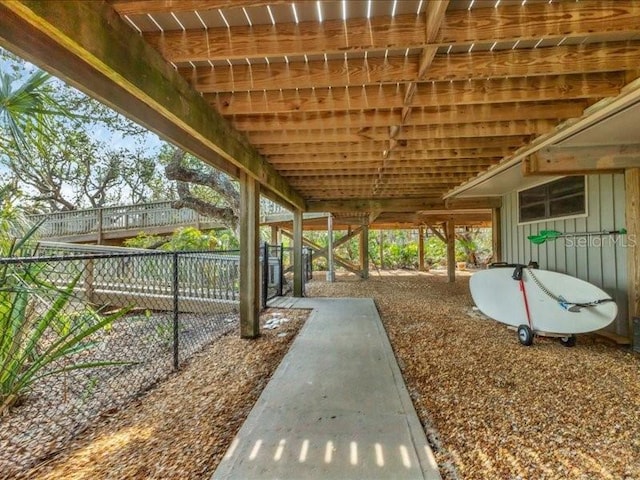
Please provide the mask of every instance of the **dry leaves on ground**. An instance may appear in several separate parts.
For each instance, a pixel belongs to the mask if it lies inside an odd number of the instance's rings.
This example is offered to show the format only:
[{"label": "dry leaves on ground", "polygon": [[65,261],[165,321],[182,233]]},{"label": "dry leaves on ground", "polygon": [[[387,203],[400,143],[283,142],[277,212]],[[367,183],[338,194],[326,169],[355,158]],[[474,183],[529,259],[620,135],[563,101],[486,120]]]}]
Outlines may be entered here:
[{"label": "dry leaves on ground", "polygon": [[455,284],[448,284],[443,274],[421,273],[396,275],[385,273],[363,282],[352,276],[339,278],[337,284],[324,283],[324,274],[316,273],[316,279],[306,287],[309,296],[372,297],[376,302],[416,408],[434,448],[442,475],[448,479],[640,479],[640,356],[623,348],[600,342],[595,335],[579,336],[576,348],[564,348],[557,340],[537,338],[532,348],[518,344],[515,332],[496,322],[471,313],[473,304],[468,291],[468,274],[459,275]]},{"label": "dry leaves on ground", "polygon": [[260,316],[263,324],[273,317],[290,319],[273,329],[264,329],[261,336],[254,340],[243,340],[234,332],[221,338],[190,360],[183,370],[174,375],[129,406],[98,422],[95,427],[84,433],[48,462],[21,474],[19,478],[30,479],[153,479],[188,479],[209,478],[285,353],[309,312],[305,310],[290,310],[268,309]]}]

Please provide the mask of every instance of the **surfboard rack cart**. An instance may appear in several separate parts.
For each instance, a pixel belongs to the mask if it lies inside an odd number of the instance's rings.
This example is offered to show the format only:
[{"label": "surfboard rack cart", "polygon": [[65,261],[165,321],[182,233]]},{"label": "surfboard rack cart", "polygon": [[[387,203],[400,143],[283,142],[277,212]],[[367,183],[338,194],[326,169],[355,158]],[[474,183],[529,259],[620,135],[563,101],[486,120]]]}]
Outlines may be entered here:
[{"label": "surfboard rack cart", "polygon": [[489,264],[487,268],[514,268],[512,279],[519,282],[519,288],[522,293],[527,320],[527,324],[521,324],[516,329],[519,342],[525,346],[531,346],[536,335],[559,338],[560,342],[567,347],[575,347],[577,339],[575,334],[556,334],[548,332],[538,331],[533,328],[527,295],[523,279],[523,273],[524,269],[539,269],[538,262],[530,261],[529,264],[512,264],[505,262],[497,262]]}]

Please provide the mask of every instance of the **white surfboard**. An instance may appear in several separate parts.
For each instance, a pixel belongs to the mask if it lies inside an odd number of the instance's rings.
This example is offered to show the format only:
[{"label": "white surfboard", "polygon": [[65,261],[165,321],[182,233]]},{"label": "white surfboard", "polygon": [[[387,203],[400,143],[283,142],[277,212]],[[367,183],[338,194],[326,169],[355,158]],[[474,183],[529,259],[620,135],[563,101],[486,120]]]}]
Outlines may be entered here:
[{"label": "white surfboard", "polygon": [[527,324],[533,332],[568,336],[602,329],[611,323],[617,315],[617,306],[603,290],[583,280],[561,273],[546,270],[522,268],[522,284],[525,291],[529,312],[528,316],[520,281],[512,279],[516,267],[512,266],[492,268],[475,273],[470,280],[470,290],[476,306],[486,315],[502,323],[516,327]]}]

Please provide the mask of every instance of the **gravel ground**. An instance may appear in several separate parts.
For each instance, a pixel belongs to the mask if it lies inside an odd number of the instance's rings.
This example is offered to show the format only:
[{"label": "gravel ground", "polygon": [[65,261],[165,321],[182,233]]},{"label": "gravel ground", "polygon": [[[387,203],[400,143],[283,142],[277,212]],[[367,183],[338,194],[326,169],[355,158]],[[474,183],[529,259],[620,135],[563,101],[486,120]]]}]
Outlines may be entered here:
[{"label": "gravel ground", "polygon": [[423,273],[393,272],[373,275],[367,282],[352,276],[338,276],[338,283],[326,284],[324,272],[316,272],[314,281],[307,285],[308,296],[373,297],[376,302],[416,408],[433,446],[443,477],[447,479],[640,479],[640,355],[602,341],[596,335],[581,335],[575,348],[564,348],[557,340],[537,338],[533,347],[523,347],[518,343],[515,332],[474,312],[468,288],[469,273],[460,273],[456,284],[447,284],[445,272]]},{"label": "gravel ground", "polygon": [[183,479],[209,478],[308,314],[306,310],[267,309],[261,316],[261,322],[274,328],[263,328],[263,335],[255,340],[241,340],[235,331],[223,336],[189,360],[180,372],[176,373],[125,408],[106,415],[88,430],[82,433],[59,454],[31,469],[9,474],[0,470],[0,478],[33,479]]}]

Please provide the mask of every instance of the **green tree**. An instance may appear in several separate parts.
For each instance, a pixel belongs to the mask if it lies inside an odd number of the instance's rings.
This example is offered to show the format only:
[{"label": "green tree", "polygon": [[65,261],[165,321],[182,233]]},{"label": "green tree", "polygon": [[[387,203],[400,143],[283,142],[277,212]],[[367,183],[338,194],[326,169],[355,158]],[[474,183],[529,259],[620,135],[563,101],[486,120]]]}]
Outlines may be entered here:
[{"label": "green tree", "polygon": [[[155,152],[148,152],[144,142],[150,138],[145,130],[107,107],[3,50],[0,51],[0,164],[7,168],[23,192],[25,205],[35,209],[43,208],[51,211],[103,206],[113,204],[145,202],[160,199],[169,191],[166,180],[158,168]],[[128,146],[115,146],[124,143]]]}]

